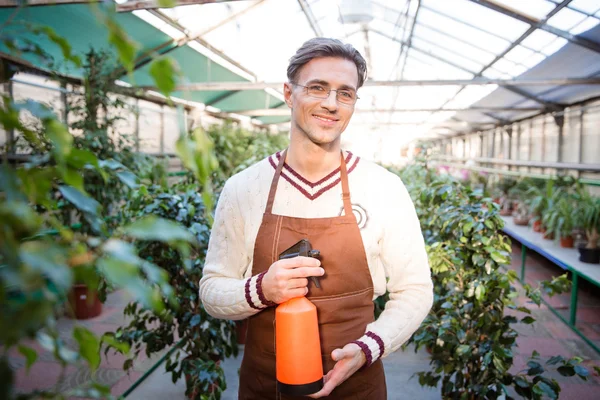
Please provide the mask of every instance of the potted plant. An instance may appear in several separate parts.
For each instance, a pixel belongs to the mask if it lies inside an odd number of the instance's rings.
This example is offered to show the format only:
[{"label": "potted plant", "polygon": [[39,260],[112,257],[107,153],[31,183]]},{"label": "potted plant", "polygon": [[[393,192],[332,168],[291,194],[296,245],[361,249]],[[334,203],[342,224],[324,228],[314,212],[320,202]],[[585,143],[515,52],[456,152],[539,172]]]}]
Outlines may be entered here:
[{"label": "potted plant", "polygon": [[530,214],[532,216],[533,224],[533,230],[536,232],[542,232],[543,229],[542,224],[542,218],[549,205],[549,202],[554,193],[554,183],[551,179],[546,182],[545,190],[537,187],[532,187],[526,191],[528,199],[527,202]]},{"label": "potted plant", "polygon": [[550,201],[550,207],[544,216],[543,221],[544,225],[547,229],[546,234],[550,237],[559,237],[561,247],[572,248],[574,239],[572,234],[575,223],[575,219],[573,211],[576,209],[576,202],[572,195],[568,194],[558,199],[555,203]]},{"label": "potted plant", "polygon": [[578,247],[580,255],[579,259],[583,262],[596,264],[600,263],[600,249],[598,245],[600,228],[600,198],[592,196],[588,193],[584,193],[580,205],[580,209],[576,210],[579,216],[580,226],[584,229],[586,242],[585,246]]},{"label": "potted plant", "polygon": [[513,213],[513,221],[515,225],[522,226],[528,226],[529,222],[531,218],[530,217],[529,211],[525,203],[523,202],[519,202],[516,207],[515,211]]}]

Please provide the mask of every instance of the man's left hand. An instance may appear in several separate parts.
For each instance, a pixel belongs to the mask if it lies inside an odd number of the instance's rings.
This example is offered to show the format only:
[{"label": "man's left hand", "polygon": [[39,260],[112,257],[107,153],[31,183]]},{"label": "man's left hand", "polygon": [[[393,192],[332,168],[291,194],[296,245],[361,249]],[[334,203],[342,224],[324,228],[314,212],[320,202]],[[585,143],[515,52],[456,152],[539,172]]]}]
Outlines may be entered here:
[{"label": "man's left hand", "polygon": [[327,396],[339,385],[342,383],[363,366],[366,361],[366,357],[359,346],[351,342],[342,349],[336,349],[332,351],[332,358],[336,363],[333,369],[324,376],[324,387],[318,392],[308,397],[319,398]]}]

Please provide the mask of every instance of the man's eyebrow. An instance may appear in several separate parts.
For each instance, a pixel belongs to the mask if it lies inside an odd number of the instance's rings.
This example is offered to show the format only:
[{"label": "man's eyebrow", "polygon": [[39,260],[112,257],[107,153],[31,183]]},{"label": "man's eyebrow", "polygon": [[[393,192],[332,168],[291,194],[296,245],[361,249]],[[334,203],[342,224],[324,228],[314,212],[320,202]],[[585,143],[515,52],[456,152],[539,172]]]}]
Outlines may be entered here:
[{"label": "man's eyebrow", "polygon": [[[314,79],[307,82],[306,85],[307,86],[311,84],[318,84],[329,87],[330,86],[329,82],[319,79]],[[343,84],[337,89],[342,90],[351,90],[356,92],[356,89],[352,86]]]}]

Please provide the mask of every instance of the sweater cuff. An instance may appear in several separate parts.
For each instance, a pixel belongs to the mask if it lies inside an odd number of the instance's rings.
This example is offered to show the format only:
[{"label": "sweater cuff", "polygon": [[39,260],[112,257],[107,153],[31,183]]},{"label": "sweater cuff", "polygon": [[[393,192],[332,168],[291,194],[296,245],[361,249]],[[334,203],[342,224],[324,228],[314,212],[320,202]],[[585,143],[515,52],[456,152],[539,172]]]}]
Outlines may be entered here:
[{"label": "sweater cuff", "polygon": [[365,368],[371,365],[380,358],[384,354],[385,348],[383,341],[378,335],[368,330],[362,337],[357,340],[352,342],[358,345],[361,349],[365,355],[366,359]]},{"label": "sweater cuff", "polygon": [[277,304],[267,300],[264,295],[262,289],[262,280],[266,272],[266,271],[255,276],[248,278],[245,283],[245,296],[246,300],[250,307],[257,310],[261,310],[271,306],[275,306]]}]

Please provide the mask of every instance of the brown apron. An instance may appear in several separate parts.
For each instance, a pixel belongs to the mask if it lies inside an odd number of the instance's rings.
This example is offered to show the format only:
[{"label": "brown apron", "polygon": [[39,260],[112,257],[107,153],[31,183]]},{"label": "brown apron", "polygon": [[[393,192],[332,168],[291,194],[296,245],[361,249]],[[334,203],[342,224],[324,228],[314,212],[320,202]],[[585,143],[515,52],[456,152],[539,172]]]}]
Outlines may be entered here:
[{"label": "brown apron", "polygon": [[[360,232],[351,205],[346,164],[342,153],[341,160],[341,180],[345,215],[328,218],[298,218],[271,214],[278,182],[286,157],[284,152],[274,175],[263,219],[256,238],[252,271],[253,276],[267,270],[278,258],[279,254],[304,238],[309,240],[313,248],[320,251],[320,259],[326,274],[320,278],[320,290],[309,283],[309,292],[307,296],[317,307],[324,374],[330,371],[335,363],[331,358],[332,349],[341,348],[364,335],[367,324],[374,320],[373,285]],[[243,359],[240,372],[239,400],[289,399],[308,398],[283,396],[276,391],[275,334],[275,307],[269,307],[250,317]],[[338,399],[383,400],[388,398],[383,367],[380,359],[370,366],[359,370],[334,390],[326,399]]]}]

